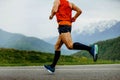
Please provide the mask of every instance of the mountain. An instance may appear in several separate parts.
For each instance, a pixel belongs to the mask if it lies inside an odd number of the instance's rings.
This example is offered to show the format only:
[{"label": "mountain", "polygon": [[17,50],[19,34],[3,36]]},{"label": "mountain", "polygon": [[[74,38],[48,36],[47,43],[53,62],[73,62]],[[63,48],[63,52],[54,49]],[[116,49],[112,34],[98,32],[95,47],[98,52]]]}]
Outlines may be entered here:
[{"label": "mountain", "polygon": [[[87,24],[87,26],[83,26],[84,29],[83,30],[79,29],[72,32],[72,37],[74,42],[80,42],[88,45],[91,44],[92,44],[98,41],[109,39],[114,38],[120,36],[120,21],[115,20],[112,20],[108,21],[100,21],[95,23]],[[53,38],[45,39],[46,41],[52,44],[56,42],[57,38],[55,37]]]},{"label": "mountain", "polygon": [[12,48],[22,50],[32,50],[36,51],[49,52],[53,53],[54,49],[54,46],[49,43],[46,42],[40,39],[33,37],[27,37],[23,35],[19,34],[11,33],[4,31],[0,29],[0,47],[3,48]]},{"label": "mountain", "polygon": [[[85,28],[84,31],[81,33],[78,32],[80,31],[75,32],[77,33],[73,32],[73,40],[76,41],[88,44],[92,44],[98,41],[105,40],[113,38],[120,36],[120,21],[112,20],[108,21],[103,21],[96,23],[89,24],[87,27],[84,27],[88,29],[86,30]],[[91,29],[90,30],[90,31],[87,30]]]},{"label": "mountain", "polygon": [[[21,50],[36,51],[47,52],[54,53],[54,45],[47,42],[38,38],[33,37],[29,37],[19,34],[7,32],[0,29],[0,48],[11,48]],[[70,54],[74,53],[74,51],[70,51],[68,50],[62,49],[62,54],[66,55],[70,55]]]},{"label": "mountain", "polygon": [[[4,31],[0,29],[0,48],[12,48],[22,50],[33,50],[37,51],[48,52],[53,53],[54,51],[54,45],[57,39],[57,37],[45,39],[47,41],[42,40],[38,38],[33,37],[29,37],[19,34],[11,33]],[[120,21],[113,20],[111,21],[104,21],[92,24],[91,24],[87,27],[93,27],[94,29],[92,34],[90,34],[86,33],[90,31],[84,31],[81,33],[79,33],[80,31],[75,32],[74,30],[72,33],[73,41],[76,41],[87,44],[89,45],[101,40],[104,40],[112,38],[119,36],[120,36]],[[62,54],[69,55],[76,52],[77,51],[72,51],[67,49],[62,49]],[[64,48],[64,46],[62,47]]]},{"label": "mountain", "polygon": [[[119,37],[112,39],[107,40],[98,42],[97,43],[99,47],[99,50],[98,59],[113,60],[120,60],[120,35]],[[78,52],[74,54],[72,55],[74,56],[76,56],[79,57],[77,56],[82,57],[84,56],[85,57],[92,58],[88,52],[86,51],[80,51],[82,52]]]}]

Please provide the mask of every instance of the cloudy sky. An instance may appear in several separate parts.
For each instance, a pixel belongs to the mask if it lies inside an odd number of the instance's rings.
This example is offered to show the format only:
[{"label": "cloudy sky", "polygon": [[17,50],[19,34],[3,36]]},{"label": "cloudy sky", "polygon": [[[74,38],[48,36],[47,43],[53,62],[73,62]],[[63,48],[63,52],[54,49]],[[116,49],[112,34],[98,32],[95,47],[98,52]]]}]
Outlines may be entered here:
[{"label": "cloudy sky", "polygon": [[[57,30],[57,25],[55,16],[54,19],[52,21],[48,19],[52,6],[54,0],[0,0],[0,29],[2,29],[9,32],[15,33],[19,33],[23,34],[27,36],[32,36],[37,37],[42,39],[45,38],[53,36],[57,36],[58,35]],[[69,0],[71,1],[77,5],[77,6],[81,8],[83,12],[81,16],[79,17],[75,23],[73,23],[73,30],[79,29],[84,30],[83,26],[88,24],[91,23],[92,23],[105,20],[120,20],[120,0]]]}]

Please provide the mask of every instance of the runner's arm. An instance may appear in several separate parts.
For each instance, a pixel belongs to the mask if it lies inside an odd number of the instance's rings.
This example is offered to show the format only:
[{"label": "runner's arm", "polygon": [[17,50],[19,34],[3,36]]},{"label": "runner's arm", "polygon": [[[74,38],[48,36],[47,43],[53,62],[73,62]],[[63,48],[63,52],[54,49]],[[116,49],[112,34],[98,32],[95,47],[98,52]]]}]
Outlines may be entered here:
[{"label": "runner's arm", "polygon": [[82,12],[82,10],[74,4],[72,3],[71,2],[72,6],[72,9],[77,12],[76,13],[72,18],[72,22],[76,22],[75,21]]},{"label": "runner's arm", "polygon": [[52,10],[51,11],[51,16],[50,14],[49,19],[53,19],[54,16],[58,10],[59,4],[60,6],[60,1],[59,0],[55,0],[53,6]]}]

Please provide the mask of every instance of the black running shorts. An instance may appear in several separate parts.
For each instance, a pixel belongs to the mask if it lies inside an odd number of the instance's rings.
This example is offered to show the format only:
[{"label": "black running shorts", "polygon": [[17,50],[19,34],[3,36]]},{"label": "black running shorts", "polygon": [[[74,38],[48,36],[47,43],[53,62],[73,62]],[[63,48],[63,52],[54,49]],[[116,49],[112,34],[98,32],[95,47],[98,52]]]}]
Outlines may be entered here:
[{"label": "black running shorts", "polygon": [[69,25],[59,25],[58,30],[59,34],[64,33],[70,32],[71,34],[71,26]]}]

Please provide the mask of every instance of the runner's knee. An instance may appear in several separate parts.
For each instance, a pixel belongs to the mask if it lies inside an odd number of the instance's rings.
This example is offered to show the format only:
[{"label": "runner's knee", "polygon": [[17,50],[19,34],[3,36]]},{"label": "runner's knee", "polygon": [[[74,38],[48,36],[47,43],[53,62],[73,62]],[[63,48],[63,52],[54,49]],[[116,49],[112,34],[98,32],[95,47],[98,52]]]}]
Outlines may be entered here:
[{"label": "runner's knee", "polygon": [[73,49],[73,44],[69,44],[71,45],[66,45],[68,49],[71,49],[69,50]]},{"label": "runner's knee", "polygon": [[59,45],[56,44],[54,47],[56,51],[60,51],[60,49]]}]

